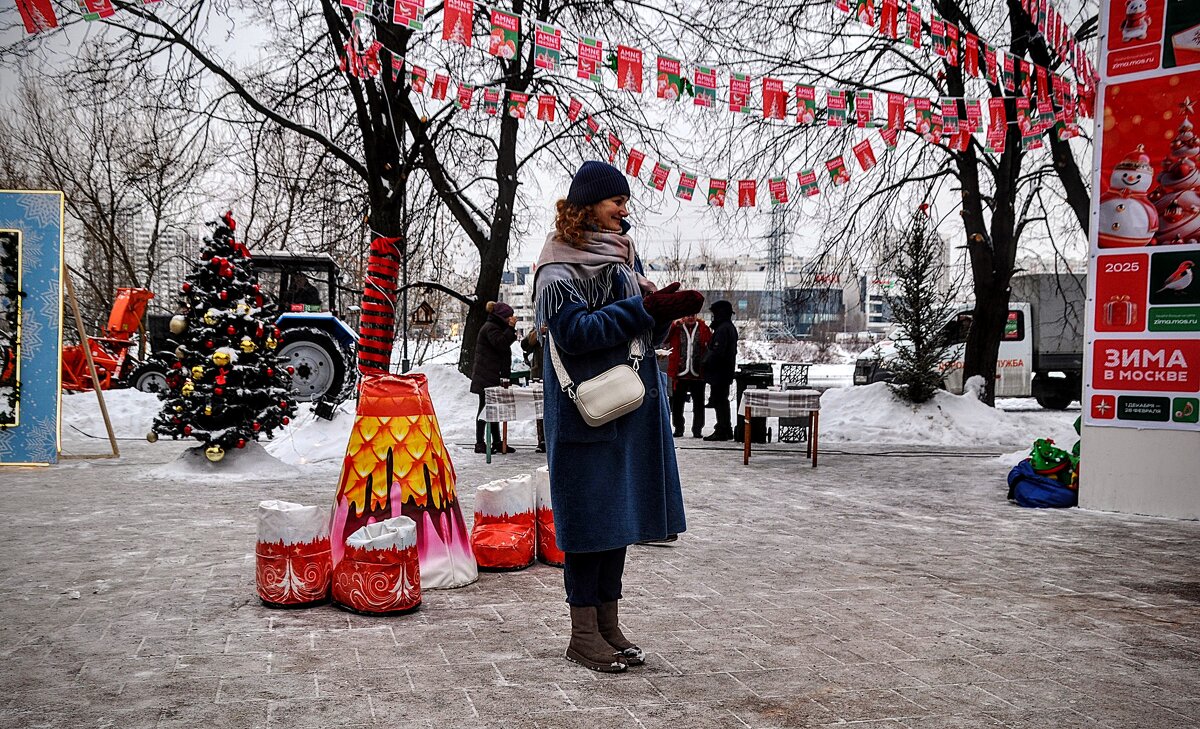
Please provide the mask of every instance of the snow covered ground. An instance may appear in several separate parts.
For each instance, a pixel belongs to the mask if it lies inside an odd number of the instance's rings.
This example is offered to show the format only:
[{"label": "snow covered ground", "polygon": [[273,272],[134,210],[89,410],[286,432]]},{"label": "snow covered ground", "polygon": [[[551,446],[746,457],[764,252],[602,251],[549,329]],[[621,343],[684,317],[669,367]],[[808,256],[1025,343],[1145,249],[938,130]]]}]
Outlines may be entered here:
[{"label": "snow covered ground", "polygon": [[[855,387],[841,383],[842,365],[816,365],[810,373],[810,382],[823,390],[820,429],[821,444],[904,446],[910,449],[968,448],[1006,454],[1000,460],[1009,464],[1021,459],[1036,438],[1048,436],[1067,449],[1076,440],[1072,424],[1079,413],[1077,404],[1069,411],[1044,411],[1032,400],[1002,400],[998,408],[987,407],[971,394],[956,396],[940,391],[932,401],[916,408],[896,399],[885,384]],[[342,403],[339,415],[332,422],[315,417],[308,405],[301,405],[292,423],[263,444],[265,452],[237,454],[250,467],[244,476],[249,479],[268,453],[289,466],[339,469],[353,421],[354,401]],[[469,379],[447,363],[418,367],[427,378],[443,438],[452,450],[470,453],[474,442],[477,397],[469,392]],[[104,446],[105,429],[94,394],[82,393],[63,397],[63,445],[67,452],[93,451]],[[107,391],[106,403],[118,438],[143,440],[160,405],[156,396],[134,390]],[[534,422],[512,422],[509,429],[510,442],[529,448],[537,440]],[[168,469],[157,476],[175,479],[205,476],[208,463],[194,468]],[[225,469],[221,472],[236,478],[243,469]]]}]

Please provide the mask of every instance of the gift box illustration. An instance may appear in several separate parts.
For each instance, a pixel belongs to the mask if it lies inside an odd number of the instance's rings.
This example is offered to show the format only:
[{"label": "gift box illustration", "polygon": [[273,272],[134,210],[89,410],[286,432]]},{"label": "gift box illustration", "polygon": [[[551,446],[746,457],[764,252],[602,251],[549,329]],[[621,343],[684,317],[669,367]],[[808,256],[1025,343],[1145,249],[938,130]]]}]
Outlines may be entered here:
[{"label": "gift box illustration", "polygon": [[535,471],[534,475],[536,496],[537,559],[545,564],[562,567],[565,562],[565,554],[558,547],[556,543],[556,534],[553,513],[548,466],[542,466]]},{"label": "gift box illustration", "polygon": [[424,374],[394,375],[383,374],[364,377],[336,496],[331,538],[332,556],[335,569],[342,557],[345,540],[363,526],[402,515],[415,522],[422,585],[426,589],[458,587],[477,581],[478,573],[456,491],[456,474],[441,435]]},{"label": "gift box illustration", "polygon": [[408,612],[417,608],[421,602],[421,572],[418,557],[416,524],[408,517],[400,516],[361,527],[346,539],[342,558],[334,568],[332,590],[333,599],[340,605],[355,611],[368,614],[391,614]]},{"label": "gift box illustration", "polygon": [[1108,326],[1131,326],[1137,321],[1139,306],[1132,301],[1128,295],[1112,296],[1109,301],[1105,302],[1102,307],[1102,313],[1104,324]]},{"label": "gift box illustration", "polygon": [[532,478],[529,473],[512,478],[496,480],[478,487],[475,498],[474,522],[471,534],[471,543],[479,568],[502,570],[524,569],[534,563],[536,534]]},{"label": "gift box illustration", "polygon": [[332,567],[328,509],[279,500],[264,500],[259,503],[256,554],[256,584],[258,596],[267,605],[273,607],[297,607],[324,602],[329,594]]}]

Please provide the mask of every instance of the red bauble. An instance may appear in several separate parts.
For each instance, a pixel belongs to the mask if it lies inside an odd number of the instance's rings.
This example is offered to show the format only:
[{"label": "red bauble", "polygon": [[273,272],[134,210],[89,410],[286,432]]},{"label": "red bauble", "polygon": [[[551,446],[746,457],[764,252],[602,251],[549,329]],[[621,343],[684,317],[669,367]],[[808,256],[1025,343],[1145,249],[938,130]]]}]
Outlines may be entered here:
[{"label": "red bauble", "polygon": [[264,331],[263,327],[260,323],[256,329],[255,337],[259,339],[263,338]]},{"label": "red bauble", "polygon": [[268,367],[266,370],[266,374],[269,378],[274,376],[273,368]]},{"label": "red bauble", "polygon": [[173,417],[172,418],[172,423],[174,424],[178,424],[182,421],[179,417],[175,416]]},{"label": "red bauble", "polygon": [[218,386],[219,387],[214,387],[214,395],[219,395],[217,396],[223,395],[223,388]]},{"label": "red bauble", "polygon": [[205,346],[207,349],[211,349],[215,346],[212,340],[206,340],[205,342]]},{"label": "red bauble", "polygon": [[223,301],[228,300],[229,295],[226,290],[221,290],[218,295],[219,299]]},{"label": "red bauble", "polygon": [[181,369],[182,367],[182,362],[178,361],[172,363],[172,365],[171,365],[173,369]]},{"label": "red bauble", "polygon": [[295,370],[293,366],[288,366],[287,369],[288,374],[290,375],[294,374]]},{"label": "red bauble", "polygon": [[290,419],[286,416],[281,419],[281,421],[283,425],[287,425],[290,423]]},{"label": "red bauble", "polygon": [[236,444],[236,447],[240,449],[245,447],[247,441],[243,438],[239,438]]},{"label": "red bauble", "polygon": [[275,338],[280,340],[282,339],[282,335],[280,330],[276,326],[273,331],[273,334]]},{"label": "red bauble", "polygon": [[186,435],[190,435],[192,431],[192,426],[186,424],[183,428],[183,434]]},{"label": "red bauble", "polygon": [[254,421],[251,426],[253,431],[257,432],[261,429],[261,425],[258,421]]},{"label": "red bauble", "polygon": [[282,409],[286,410],[288,406],[288,405],[287,401],[281,400],[279,403],[279,407]]},{"label": "red bauble", "polygon": [[188,282],[184,282],[181,286],[182,292],[186,293],[190,292],[191,288],[191,284]]},{"label": "red bauble", "polygon": [[234,335],[236,331],[235,326],[231,325],[227,327],[227,333],[230,335]]}]

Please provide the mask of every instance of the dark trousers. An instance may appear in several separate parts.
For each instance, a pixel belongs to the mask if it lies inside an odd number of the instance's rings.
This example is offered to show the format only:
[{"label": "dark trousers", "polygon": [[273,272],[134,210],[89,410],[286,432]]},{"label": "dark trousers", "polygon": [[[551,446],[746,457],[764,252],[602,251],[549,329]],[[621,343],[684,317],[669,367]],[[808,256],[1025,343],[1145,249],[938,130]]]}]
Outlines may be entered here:
[{"label": "dark trousers", "polygon": [[[485,445],[485,421],[477,419],[484,409],[486,403],[485,394],[481,392],[478,396],[479,407],[478,408],[476,424],[476,445],[481,447]],[[491,430],[492,450],[499,451],[501,442],[500,423],[490,423]]]},{"label": "dark trousers", "polygon": [[621,599],[622,579],[626,553],[626,547],[598,552],[575,553],[565,552],[564,579],[567,603],[576,607],[598,606],[605,603]]},{"label": "dark trousers", "polygon": [[673,427],[678,431],[682,431],[685,423],[684,416],[685,403],[690,399],[692,403],[693,418],[692,431],[693,435],[700,435],[705,423],[704,393],[705,389],[704,382],[699,380],[677,379],[670,400]]},{"label": "dark trousers", "polygon": [[710,401],[716,412],[716,423],[714,432],[732,438],[731,415],[729,402],[731,383],[730,381],[711,383],[711,396]]}]

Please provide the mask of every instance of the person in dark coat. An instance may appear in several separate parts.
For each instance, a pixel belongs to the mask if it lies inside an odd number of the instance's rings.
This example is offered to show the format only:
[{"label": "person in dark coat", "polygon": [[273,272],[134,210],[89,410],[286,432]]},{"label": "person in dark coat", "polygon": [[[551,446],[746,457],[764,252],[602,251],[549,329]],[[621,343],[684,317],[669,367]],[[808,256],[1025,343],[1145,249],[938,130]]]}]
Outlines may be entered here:
[{"label": "person in dark coat", "polygon": [[731,426],[730,391],[736,367],[738,332],[732,321],[733,306],[729,301],[720,300],[713,303],[709,308],[712,313],[712,335],[704,363],[705,379],[710,387],[710,403],[716,412],[716,425],[713,433],[703,439],[707,441],[724,441],[733,439],[733,431]]},{"label": "person in dark coat", "polygon": [[[473,366],[470,391],[478,395],[479,411],[481,415],[485,404],[485,388],[510,384],[512,354],[511,345],[517,341],[516,318],[510,305],[502,302],[488,302],[487,307],[489,316],[478,332],[473,357]],[[485,453],[485,422],[477,419],[475,453]],[[498,450],[501,446],[499,423],[492,423],[490,427],[493,450]],[[508,447],[507,453],[515,452],[514,448]]]},{"label": "person in dark coat", "polygon": [[[589,160],[575,174],[566,199],[558,201],[555,227],[541,252],[535,272],[535,302],[538,323],[547,325],[544,402],[551,494],[558,547],[565,552],[564,582],[573,626],[566,658],[596,671],[619,672],[644,662],[645,653],[624,636],[617,621],[626,547],[642,541],[661,540],[686,530],[683,502],[671,432],[666,392],[653,352],[674,319],[698,312],[704,302],[700,292],[680,290],[678,282],[659,290],[642,275],[626,218],[630,189],[624,174],[610,165]],[[603,425],[592,427],[582,417],[554,366],[552,353],[558,353],[565,376],[577,385],[623,363],[634,367],[645,391],[639,408]]]},{"label": "person in dark coat", "polygon": [[684,405],[691,399],[693,408],[692,431],[693,437],[701,438],[705,420],[705,407],[704,403],[705,385],[702,362],[707,350],[711,334],[709,327],[702,321],[692,315],[672,323],[667,342],[671,351],[668,361],[668,369],[672,383],[670,401],[675,437],[682,437],[684,432]]},{"label": "person in dark coat", "polygon": [[[544,350],[542,340],[545,334],[545,326],[540,329],[536,327],[521,340],[521,347],[524,354],[524,358],[529,368],[529,380],[539,382],[543,380],[543,364]],[[538,441],[536,452],[543,454],[546,450],[544,428],[544,421],[540,419],[536,421]]]}]

